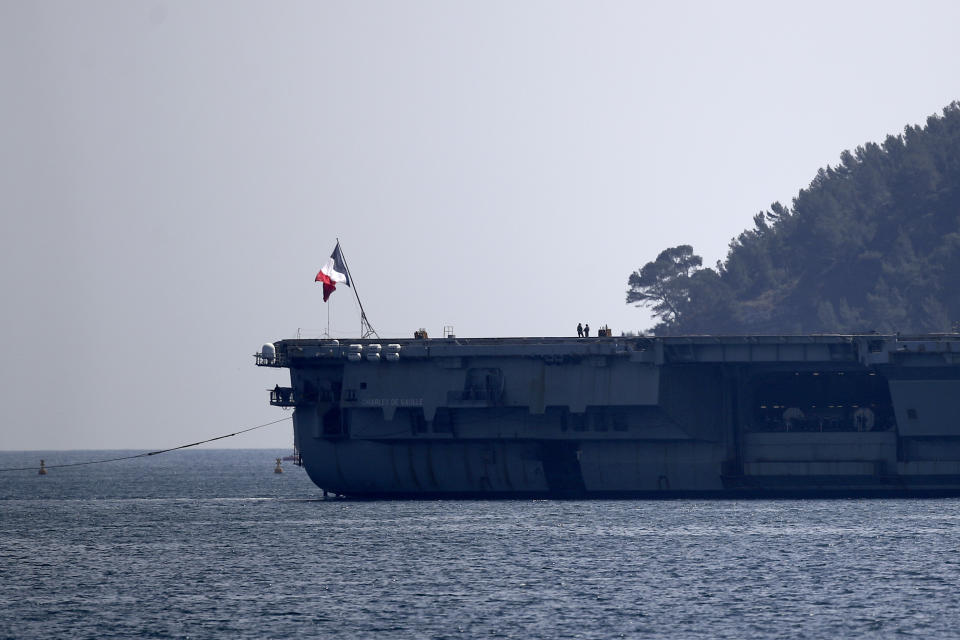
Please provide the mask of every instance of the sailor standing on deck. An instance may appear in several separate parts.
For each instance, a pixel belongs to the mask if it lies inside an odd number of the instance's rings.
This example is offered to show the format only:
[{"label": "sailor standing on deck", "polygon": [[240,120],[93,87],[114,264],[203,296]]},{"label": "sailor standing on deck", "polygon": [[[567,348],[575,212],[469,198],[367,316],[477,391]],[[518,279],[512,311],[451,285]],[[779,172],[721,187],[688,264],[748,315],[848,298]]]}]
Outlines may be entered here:
[{"label": "sailor standing on deck", "polygon": [[589,337],[589,331],[590,333],[589,324],[586,324],[584,327],[584,337]]},{"label": "sailor standing on deck", "polygon": [[581,323],[578,323],[577,328],[578,337],[581,338],[583,337],[583,327]]}]

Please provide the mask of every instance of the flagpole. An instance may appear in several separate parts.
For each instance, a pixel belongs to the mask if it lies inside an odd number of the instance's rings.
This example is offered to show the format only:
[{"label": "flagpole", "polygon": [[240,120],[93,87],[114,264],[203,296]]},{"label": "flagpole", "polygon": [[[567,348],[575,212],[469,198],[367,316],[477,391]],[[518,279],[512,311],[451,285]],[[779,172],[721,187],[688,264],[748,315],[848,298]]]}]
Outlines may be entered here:
[{"label": "flagpole", "polygon": [[[372,326],[367,318],[358,294],[354,278],[350,272],[348,264],[342,251],[342,246],[340,252],[344,262],[344,266],[347,271],[347,275],[349,279],[356,298],[361,311],[361,338],[366,338],[372,335],[379,338],[379,336]],[[337,238],[337,246],[340,246],[339,238]]]}]

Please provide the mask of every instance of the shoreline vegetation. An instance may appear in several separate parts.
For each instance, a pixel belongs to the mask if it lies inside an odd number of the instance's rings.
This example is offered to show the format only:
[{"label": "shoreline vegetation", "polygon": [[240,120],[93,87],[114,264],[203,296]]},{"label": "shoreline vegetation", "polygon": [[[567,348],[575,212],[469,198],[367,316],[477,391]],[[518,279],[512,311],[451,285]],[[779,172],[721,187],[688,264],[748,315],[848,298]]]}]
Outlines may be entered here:
[{"label": "shoreline vegetation", "polygon": [[731,240],[726,258],[705,269],[690,244],[669,248],[629,276],[626,303],[649,307],[659,322],[651,329],[656,335],[774,333],[951,332],[960,320],[960,288],[953,278],[960,273],[960,102],[954,101],[922,126],[907,126],[902,134],[888,136],[881,145],[871,142],[840,154],[840,164],[820,169],[807,188],[801,189],[788,208],[777,201],[753,217],[754,226]]}]

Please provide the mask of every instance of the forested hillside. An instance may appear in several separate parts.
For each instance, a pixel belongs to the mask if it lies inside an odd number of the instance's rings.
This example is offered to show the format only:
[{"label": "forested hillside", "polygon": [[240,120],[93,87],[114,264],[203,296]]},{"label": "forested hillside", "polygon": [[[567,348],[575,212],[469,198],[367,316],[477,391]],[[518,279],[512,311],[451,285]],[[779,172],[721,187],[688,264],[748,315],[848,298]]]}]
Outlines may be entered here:
[{"label": "forested hillside", "polygon": [[702,261],[688,244],[668,249],[628,278],[627,303],[650,306],[660,322],[653,329],[658,334],[856,332],[947,332],[960,320],[960,102],[954,102],[922,126],[907,127],[902,135],[888,137],[882,144],[869,143],[841,154],[838,166],[820,169],[808,187],[800,191],[789,208],[776,202],[753,217],[754,226],[732,240],[726,259],[712,268],[701,268]]}]

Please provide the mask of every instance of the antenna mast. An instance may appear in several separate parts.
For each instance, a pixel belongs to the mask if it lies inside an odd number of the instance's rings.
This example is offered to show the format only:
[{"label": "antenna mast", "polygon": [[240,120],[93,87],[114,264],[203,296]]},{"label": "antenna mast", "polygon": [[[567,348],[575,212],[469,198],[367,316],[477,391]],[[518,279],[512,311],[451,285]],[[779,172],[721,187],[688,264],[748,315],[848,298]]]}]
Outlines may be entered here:
[{"label": "antenna mast", "polygon": [[[380,337],[374,329],[367,318],[361,302],[359,296],[355,283],[355,279],[350,272],[349,267],[341,246],[341,256],[343,259],[345,267],[347,271],[347,275],[351,282],[351,287],[355,294],[361,313],[361,338],[367,338],[372,335],[379,339]],[[338,246],[340,242],[337,238]]]}]

